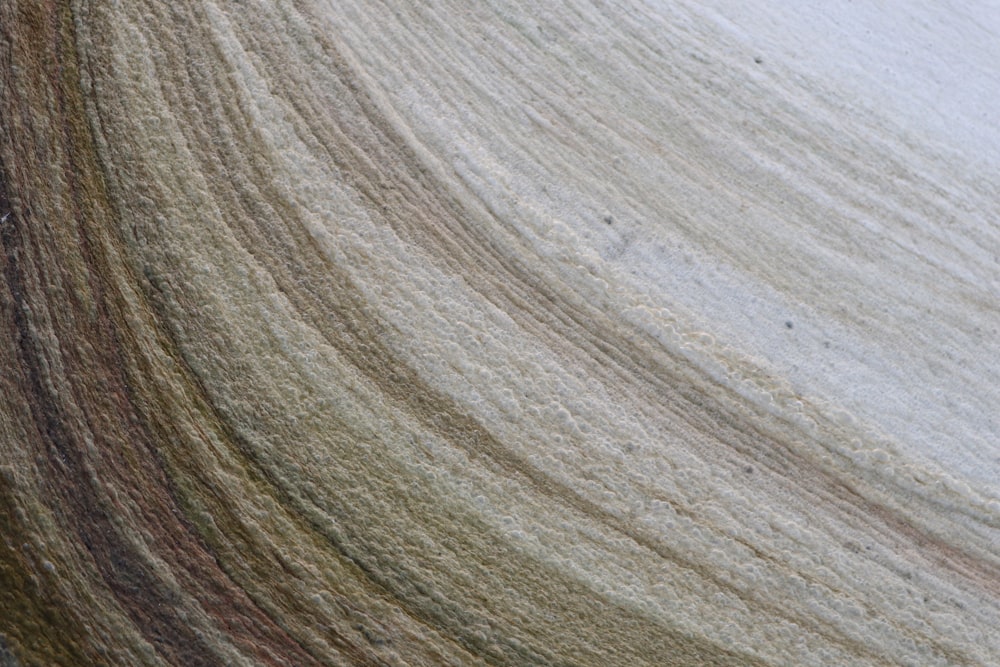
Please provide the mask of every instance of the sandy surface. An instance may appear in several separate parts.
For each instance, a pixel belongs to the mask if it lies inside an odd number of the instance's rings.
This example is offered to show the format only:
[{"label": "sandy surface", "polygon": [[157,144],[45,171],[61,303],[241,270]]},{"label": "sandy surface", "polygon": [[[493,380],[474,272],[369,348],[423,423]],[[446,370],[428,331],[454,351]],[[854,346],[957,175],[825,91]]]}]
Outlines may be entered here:
[{"label": "sandy surface", "polygon": [[516,3],[71,1],[54,7],[14,0],[0,4],[0,314],[0,665],[982,665],[1000,663],[1000,241],[998,20],[985,5],[842,6],[808,14],[731,2]]}]

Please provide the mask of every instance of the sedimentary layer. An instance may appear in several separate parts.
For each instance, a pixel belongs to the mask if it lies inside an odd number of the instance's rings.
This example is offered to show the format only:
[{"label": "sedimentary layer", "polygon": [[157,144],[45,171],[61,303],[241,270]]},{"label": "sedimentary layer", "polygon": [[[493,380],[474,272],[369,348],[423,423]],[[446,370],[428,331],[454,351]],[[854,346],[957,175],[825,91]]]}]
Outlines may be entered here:
[{"label": "sedimentary layer", "polygon": [[845,100],[841,84],[752,50],[745,34],[697,3],[535,3],[11,1],[0,4],[0,314],[0,663],[16,665],[979,665],[1000,662],[1000,465],[993,412],[999,398],[997,183],[978,156],[860,100]]}]

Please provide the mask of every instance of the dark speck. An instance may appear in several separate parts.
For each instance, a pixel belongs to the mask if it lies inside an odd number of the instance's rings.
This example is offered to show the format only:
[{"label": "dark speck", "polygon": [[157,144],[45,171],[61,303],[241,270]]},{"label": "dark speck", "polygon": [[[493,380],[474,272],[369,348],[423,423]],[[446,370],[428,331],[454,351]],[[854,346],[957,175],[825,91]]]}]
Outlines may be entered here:
[{"label": "dark speck", "polygon": [[752,472],[754,471],[753,467],[748,465],[744,468],[744,472],[748,474],[754,473]]},{"label": "dark speck", "polygon": [[762,57],[758,56],[754,58],[754,62],[757,64],[762,64],[763,60]]},{"label": "dark speck", "polygon": [[785,324],[786,328],[791,329],[793,328],[793,323],[790,321],[786,321]]},{"label": "dark speck", "polygon": [[611,215],[607,215],[603,217],[603,221],[607,224],[609,225],[613,223],[613,218]]}]

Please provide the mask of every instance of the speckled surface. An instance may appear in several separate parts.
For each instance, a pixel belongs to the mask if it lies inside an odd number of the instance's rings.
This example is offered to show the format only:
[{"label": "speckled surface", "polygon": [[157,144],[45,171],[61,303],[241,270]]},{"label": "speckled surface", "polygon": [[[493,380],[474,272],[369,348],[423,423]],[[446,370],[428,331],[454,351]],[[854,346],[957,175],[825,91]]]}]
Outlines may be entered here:
[{"label": "speckled surface", "polygon": [[[0,327],[0,665],[982,665],[1000,662],[1000,449],[994,408],[1000,401],[1000,245],[996,137],[979,101],[991,84],[989,22],[923,7],[905,21],[868,13],[786,18],[765,5],[751,17],[731,3],[302,2],[9,2],[0,3]],[[927,34],[949,41],[906,72],[870,69],[877,60],[897,68]],[[889,25],[891,40],[865,40],[864,30]]]}]

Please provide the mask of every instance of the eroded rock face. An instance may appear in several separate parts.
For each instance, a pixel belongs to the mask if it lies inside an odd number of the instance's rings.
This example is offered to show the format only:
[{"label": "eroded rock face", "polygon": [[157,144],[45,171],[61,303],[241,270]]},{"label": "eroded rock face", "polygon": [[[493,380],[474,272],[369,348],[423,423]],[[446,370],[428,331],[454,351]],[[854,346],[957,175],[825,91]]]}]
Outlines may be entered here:
[{"label": "eroded rock face", "polygon": [[[989,124],[970,110],[959,132],[931,117],[936,109],[976,109],[994,34],[983,17],[913,9],[913,25],[868,13],[839,16],[742,15],[726,3],[536,3],[70,2],[51,7],[13,0],[0,4],[0,238],[3,248],[0,449],[0,664],[958,665],[1000,661],[1000,463],[994,407],[1000,403],[996,146]],[[899,69],[909,36],[940,35],[949,48],[923,54],[922,66],[891,76],[870,67],[881,54]],[[844,36],[801,54],[827,24]],[[895,27],[890,41],[859,37],[879,24]],[[941,82],[967,65],[971,87]]]}]

